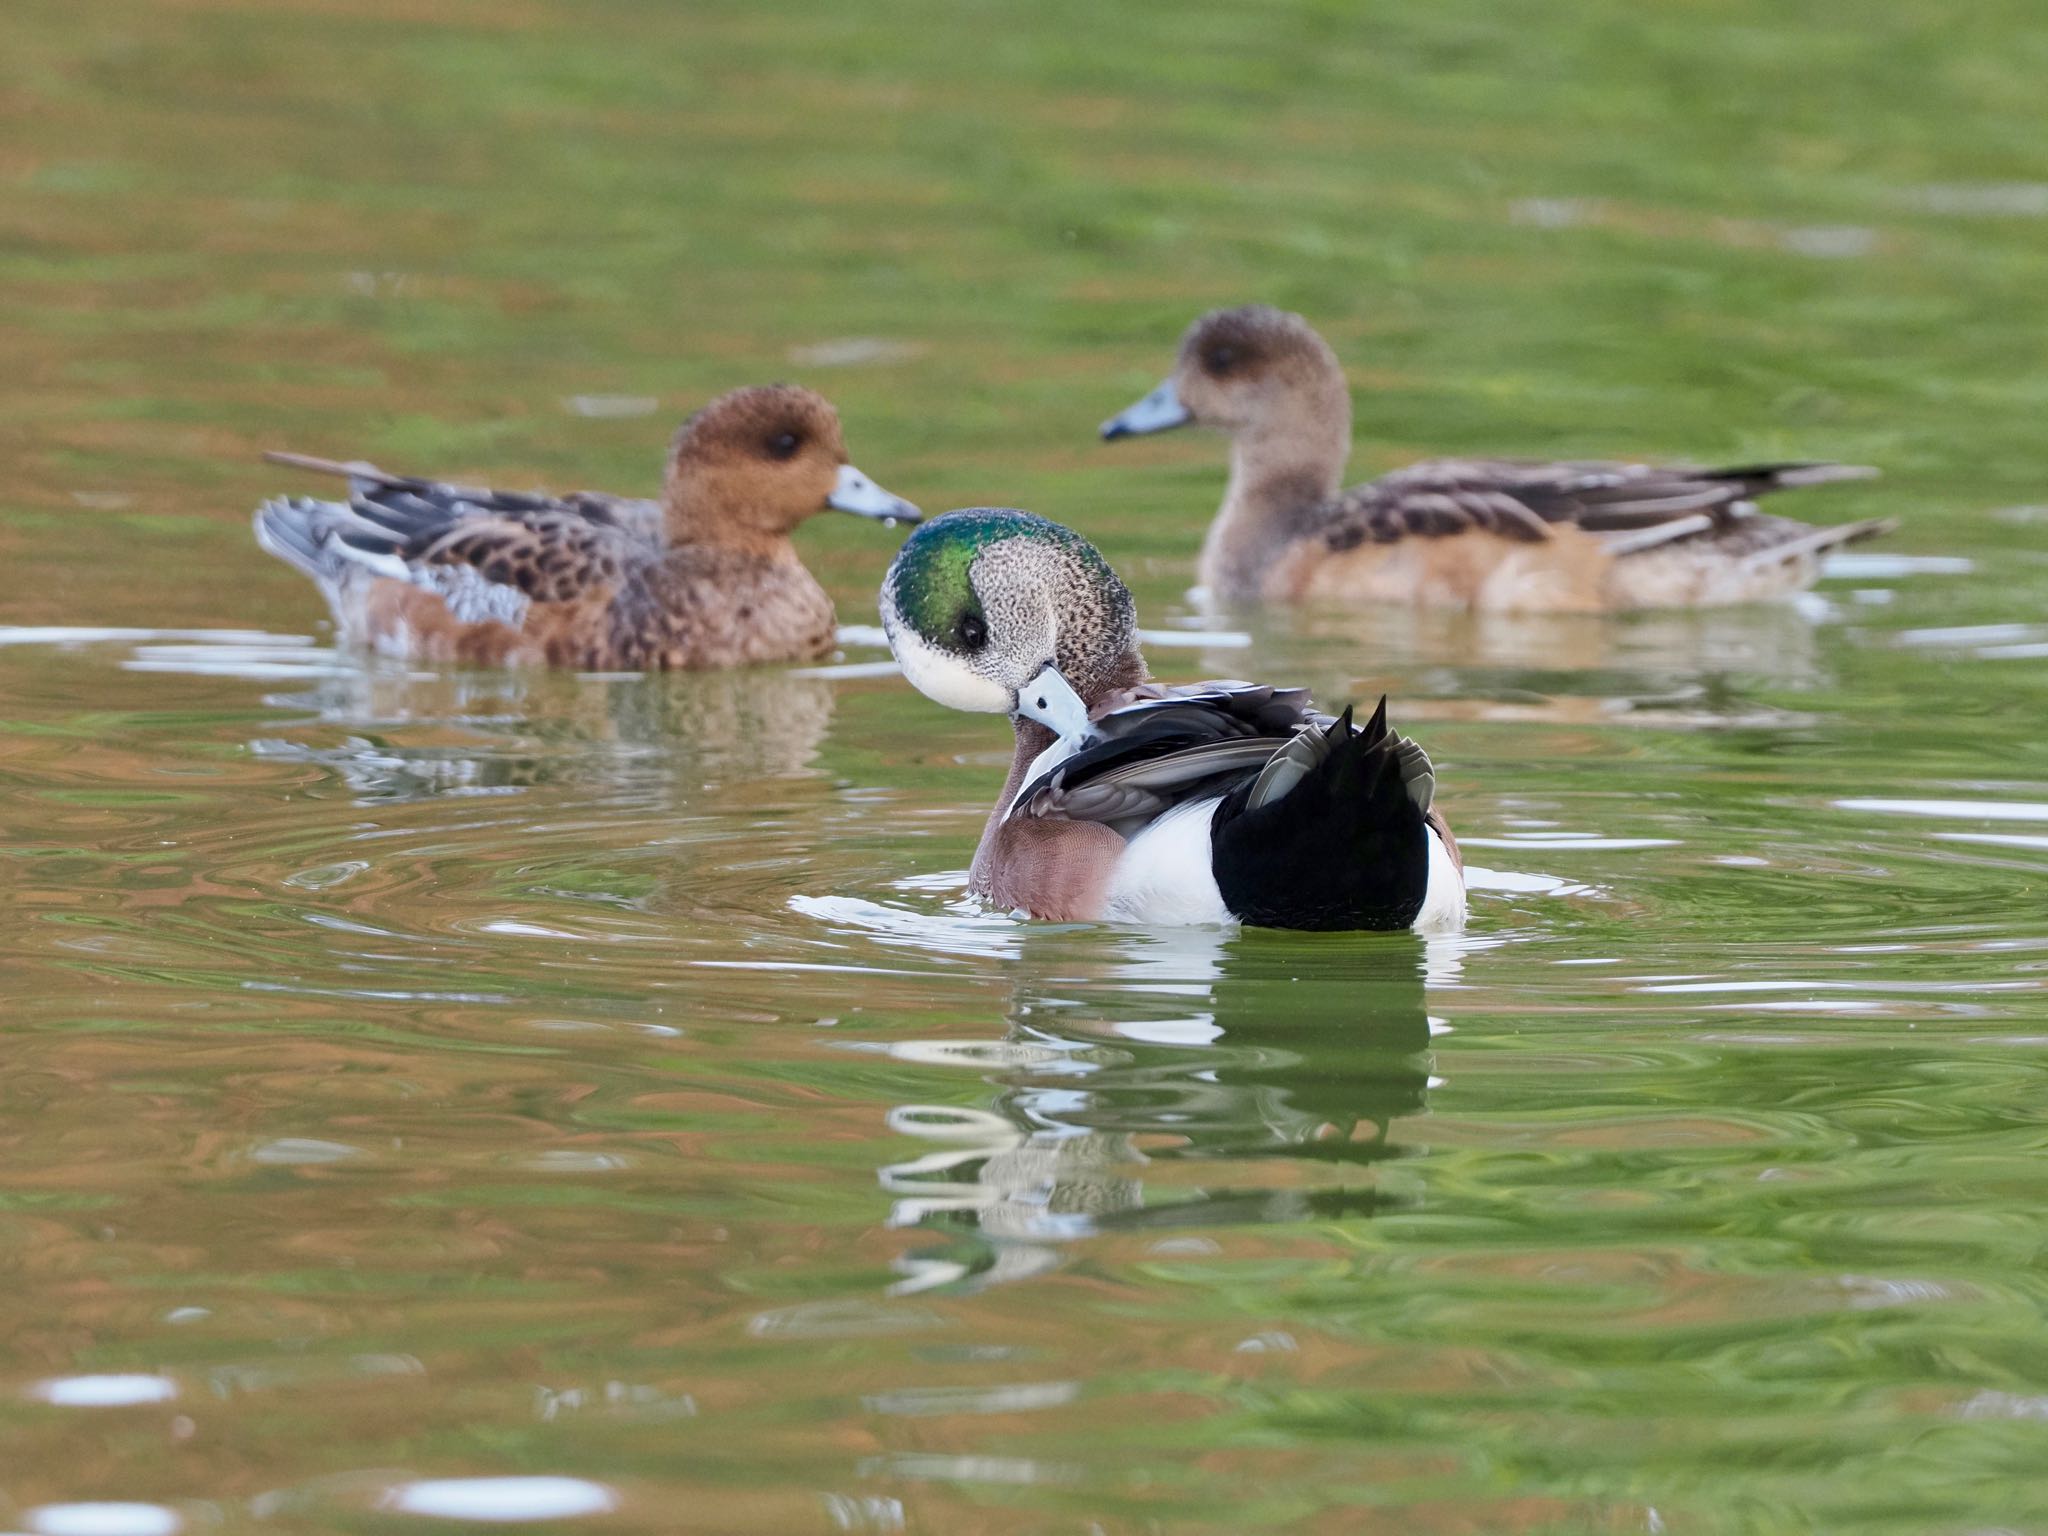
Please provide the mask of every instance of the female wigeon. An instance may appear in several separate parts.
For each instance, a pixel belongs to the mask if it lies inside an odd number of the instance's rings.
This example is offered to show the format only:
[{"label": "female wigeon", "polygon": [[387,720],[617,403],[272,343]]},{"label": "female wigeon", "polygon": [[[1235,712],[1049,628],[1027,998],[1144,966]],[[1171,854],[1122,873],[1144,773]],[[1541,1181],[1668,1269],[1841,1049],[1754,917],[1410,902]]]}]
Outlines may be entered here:
[{"label": "female wigeon", "polygon": [[970,889],[994,904],[1040,918],[1172,924],[1230,922],[1303,929],[1457,929],[1466,911],[1461,862],[1445,821],[1431,806],[1434,777],[1423,750],[1387,729],[1384,700],[1364,726],[1313,711],[1304,691],[1229,681],[1168,688],[1148,681],[1130,592],[1095,548],[1069,529],[1019,510],[970,508],[934,519],[907,539],[884,580],[879,608],[893,651],[912,684],[939,704],[1012,716],[1015,757],[972,862]]},{"label": "female wigeon", "polygon": [[308,573],[327,597],[343,641],[414,659],[492,664],[542,664],[586,670],[700,669],[815,658],[834,648],[835,616],[830,599],[799,558],[788,536],[804,519],[829,508],[890,522],[916,522],[917,508],[885,491],[848,463],[838,416],[829,402],[810,390],[780,385],[741,389],[718,398],[686,420],[674,438],[660,502],[579,491],[565,495],[488,490],[387,474],[371,466],[271,453],[271,460],[351,478],[347,504],[296,497],[272,499],[255,514],[256,539],[263,548]]},{"label": "female wigeon", "polygon": [[1263,305],[1215,311],[1195,321],[1182,340],[1174,371],[1157,389],[1101,426],[1105,440],[1195,424],[1220,428],[1231,437],[1231,473],[1220,510],[1208,531],[1198,569],[1201,584],[1223,600],[1313,600],[1434,605],[1523,612],[1594,612],[1739,603],[1797,591],[1813,582],[1825,551],[1890,530],[1891,522],[1870,520],[1827,529],[1757,513],[1754,498],[1778,489],[1870,477],[1871,469],[1826,463],[1780,463],[1711,470],[1623,463],[1461,459],[1423,462],[1346,491],[1339,489],[1350,446],[1351,400],[1334,351],[1300,316]]}]

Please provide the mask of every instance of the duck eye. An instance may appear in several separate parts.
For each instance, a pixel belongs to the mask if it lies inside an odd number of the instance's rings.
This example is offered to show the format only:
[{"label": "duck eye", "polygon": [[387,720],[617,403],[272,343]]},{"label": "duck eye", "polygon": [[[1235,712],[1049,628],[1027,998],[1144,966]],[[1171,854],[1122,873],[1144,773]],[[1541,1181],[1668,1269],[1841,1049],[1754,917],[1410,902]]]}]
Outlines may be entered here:
[{"label": "duck eye", "polygon": [[988,637],[987,625],[982,617],[973,613],[966,613],[960,617],[955,626],[955,633],[964,647],[971,650],[978,650],[986,644]]},{"label": "duck eye", "polygon": [[794,456],[801,444],[797,433],[785,431],[777,434],[767,441],[766,450],[771,458],[782,461],[786,461]]},{"label": "duck eye", "polygon": [[1204,364],[1207,370],[1216,374],[1227,373],[1239,361],[1239,353],[1236,347],[1229,345],[1219,345],[1208,350],[1204,356]]}]

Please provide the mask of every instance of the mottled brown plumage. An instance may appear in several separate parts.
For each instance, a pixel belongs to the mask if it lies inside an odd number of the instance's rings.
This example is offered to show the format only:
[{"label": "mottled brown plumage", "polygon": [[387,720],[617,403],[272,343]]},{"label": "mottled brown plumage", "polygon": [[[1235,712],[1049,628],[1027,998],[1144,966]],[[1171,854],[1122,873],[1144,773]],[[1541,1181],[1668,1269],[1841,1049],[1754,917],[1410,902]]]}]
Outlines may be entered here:
[{"label": "mottled brown plumage", "polygon": [[769,385],[732,392],[692,416],[675,435],[660,502],[581,492],[561,496],[497,491],[392,475],[368,466],[277,454],[276,461],[351,477],[350,503],[277,498],[259,510],[255,527],[262,546],[308,572],[327,596],[343,641],[414,659],[491,665],[538,664],[585,670],[697,669],[814,658],[832,650],[836,625],[832,604],[788,540],[797,524],[829,507],[915,522],[916,509],[889,496],[848,466],[838,418],[828,401],[806,389]]},{"label": "mottled brown plumage", "polygon": [[1351,397],[1332,349],[1300,317],[1259,305],[1205,315],[1184,336],[1173,374],[1161,392],[1104,425],[1109,437],[1191,422],[1218,427],[1231,436],[1231,474],[1224,501],[1206,536],[1199,569],[1201,584],[1223,599],[1372,601],[1534,612],[1577,612],[1732,603],[1777,595],[1809,585],[1826,550],[1888,530],[1879,520],[1825,529],[1757,513],[1754,499],[1775,489],[1869,476],[1870,470],[1831,464],[1779,464],[1709,470],[1607,462],[1553,462],[1496,458],[1426,461],[1349,490],[1339,489],[1350,446]]}]

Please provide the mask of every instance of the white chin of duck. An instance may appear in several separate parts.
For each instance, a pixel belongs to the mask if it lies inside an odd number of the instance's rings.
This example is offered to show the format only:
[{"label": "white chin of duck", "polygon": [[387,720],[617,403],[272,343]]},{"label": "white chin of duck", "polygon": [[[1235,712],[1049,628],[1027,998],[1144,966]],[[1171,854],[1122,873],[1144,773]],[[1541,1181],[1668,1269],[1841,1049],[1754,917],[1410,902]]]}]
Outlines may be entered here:
[{"label": "white chin of duck", "polygon": [[[1103,914],[1105,920],[1157,926],[1236,924],[1238,920],[1223,902],[1213,873],[1211,825],[1222,797],[1187,802],[1169,811],[1132,838],[1116,866]],[[1430,826],[1422,831],[1428,842],[1428,878],[1424,902],[1411,928],[1421,934],[1462,933],[1466,919],[1466,888],[1462,875],[1439,834]]]},{"label": "white chin of duck", "polygon": [[965,663],[922,640],[908,625],[900,625],[891,636],[896,657],[905,676],[917,690],[938,704],[963,711],[982,713],[1008,713],[1014,700],[1010,691],[971,669]]}]

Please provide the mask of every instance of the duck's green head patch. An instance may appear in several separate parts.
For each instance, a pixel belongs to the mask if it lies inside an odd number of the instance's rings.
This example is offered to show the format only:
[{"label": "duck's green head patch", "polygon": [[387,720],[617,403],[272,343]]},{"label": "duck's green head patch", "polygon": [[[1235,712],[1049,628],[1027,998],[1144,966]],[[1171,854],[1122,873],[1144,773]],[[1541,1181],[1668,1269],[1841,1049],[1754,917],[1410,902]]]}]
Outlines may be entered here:
[{"label": "duck's green head patch", "polygon": [[882,606],[886,624],[892,613],[898,622],[910,626],[923,640],[947,649],[972,649],[971,637],[976,625],[985,623],[985,614],[971,578],[975,558],[996,539],[1016,534],[1010,519],[1023,519],[1025,514],[979,509],[952,512],[919,528],[901,547],[885,579]]},{"label": "duck's green head patch", "polygon": [[941,702],[963,709],[998,711],[1013,708],[1016,688],[1037,669],[1056,660],[1072,675],[1087,675],[1086,657],[1103,645],[1122,656],[1134,642],[1134,619],[1129,594],[1098,551],[1070,528],[1015,509],[974,508],[951,512],[919,527],[902,546],[883,583],[879,609],[893,649],[914,685]]}]

